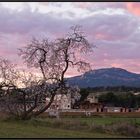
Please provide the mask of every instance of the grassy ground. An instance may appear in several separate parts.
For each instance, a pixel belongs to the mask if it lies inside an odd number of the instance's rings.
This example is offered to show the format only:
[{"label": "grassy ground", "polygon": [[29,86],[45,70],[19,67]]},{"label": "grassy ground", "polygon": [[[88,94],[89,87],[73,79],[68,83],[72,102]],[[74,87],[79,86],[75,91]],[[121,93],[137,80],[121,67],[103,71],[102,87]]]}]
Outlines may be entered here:
[{"label": "grassy ground", "polygon": [[1,119],[0,124],[0,138],[110,138],[115,138],[122,137],[122,136],[106,134],[102,133],[92,132],[86,132],[78,130],[76,131],[72,130],[68,130],[57,128],[52,128],[44,125],[44,126],[39,123],[36,123],[35,120],[27,121],[12,121],[14,120],[8,121],[2,121]]},{"label": "grassy ground", "polygon": [[[140,118],[120,117],[111,117],[108,116],[104,117],[94,117],[86,118],[76,117],[72,118],[68,117],[59,119],[59,120],[51,118],[40,118],[37,120],[35,121],[37,122],[41,125],[46,125],[50,127],[60,128],[62,129],[79,131],[80,130],[82,132],[91,132],[96,133],[94,132],[99,132],[104,135],[105,133],[110,135],[111,133],[112,135],[112,137],[122,137],[122,135],[128,137],[140,137]],[[102,138],[102,135],[101,136]]]},{"label": "grassy ground", "polygon": [[[130,138],[131,137],[140,136],[140,118],[132,117],[125,117],[99,116],[93,116],[88,118],[82,117],[66,117],[58,119],[52,118],[42,117],[33,119],[26,121],[16,120],[10,119],[6,119],[0,115],[0,138],[121,138],[126,137]],[[138,133],[135,136],[130,134],[136,133],[134,132]],[[130,124],[124,123],[126,124],[122,125],[124,122],[128,122]],[[108,127],[107,131],[103,131]],[[120,132],[124,132],[122,133],[120,135]],[[125,135],[128,134],[130,135]]]},{"label": "grassy ground", "polygon": [[[69,120],[78,121],[84,122],[88,124],[93,124],[91,123],[99,125],[105,125],[115,123],[120,123],[125,121],[133,123],[136,123],[140,125],[140,118],[132,118],[124,117],[126,118],[122,117],[123,118],[119,117],[97,117],[83,118],[85,117],[81,118],[76,117],[74,118],[70,118],[66,117],[68,118],[62,118],[62,120],[69,121]],[[52,119],[48,118],[45,120],[52,121],[50,120]]]}]

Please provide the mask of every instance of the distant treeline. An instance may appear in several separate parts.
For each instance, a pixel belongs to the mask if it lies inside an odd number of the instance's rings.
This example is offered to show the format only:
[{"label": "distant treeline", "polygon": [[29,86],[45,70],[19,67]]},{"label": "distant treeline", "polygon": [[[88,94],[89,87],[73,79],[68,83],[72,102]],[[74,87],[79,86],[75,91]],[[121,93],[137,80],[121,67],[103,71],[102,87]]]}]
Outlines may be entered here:
[{"label": "distant treeline", "polygon": [[129,92],[125,93],[121,94],[123,93],[116,94],[112,92],[108,92],[108,93],[100,95],[98,98],[98,101],[104,104],[105,105],[109,105],[119,107],[123,107],[128,108],[126,107],[131,108],[139,108],[140,106],[140,93],[139,95],[135,95]]},{"label": "distant treeline", "polygon": [[117,87],[98,87],[90,88],[92,87],[85,88],[81,88],[81,90],[85,90],[91,93],[91,92],[95,92],[108,91],[120,91],[124,92],[122,91],[126,92],[131,91],[135,92],[139,92],[140,91],[140,87],[129,87],[123,86],[119,86]]}]

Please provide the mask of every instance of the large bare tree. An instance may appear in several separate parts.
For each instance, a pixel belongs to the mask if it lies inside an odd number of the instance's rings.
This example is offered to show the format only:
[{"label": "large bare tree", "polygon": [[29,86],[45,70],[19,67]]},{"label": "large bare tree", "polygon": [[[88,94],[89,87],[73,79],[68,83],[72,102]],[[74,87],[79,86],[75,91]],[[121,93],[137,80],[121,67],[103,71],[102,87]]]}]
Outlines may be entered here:
[{"label": "large bare tree", "polygon": [[[40,71],[40,78],[37,78],[34,74],[30,73],[27,74],[23,71],[18,70],[15,66],[6,60],[1,58],[0,67],[0,78],[2,79],[0,85],[0,89],[2,96],[1,101],[5,100],[6,111],[7,109],[10,113],[19,117],[22,119],[28,119],[34,116],[39,115],[48,109],[51,105],[53,101],[56,94],[66,94],[74,91],[73,87],[70,87],[67,83],[66,79],[66,75],[68,70],[74,67],[80,72],[84,72],[90,70],[90,64],[83,59],[83,55],[89,53],[93,52],[93,47],[88,41],[81,30],[80,26],[73,26],[69,34],[62,38],[58,38],[54,41],[50,41],[47,39],[40,40],[34,39],[25,47],[21,49],[19,54],[23,59],[27,66],[35,68]],[[50,101],[47,105],[45,101],[46,97],[50,97]]]},{"label": "large bare tree", "polygon": [[43,112],[47,110],[50,106],[54,99],[54,97],[57,93],[66,94],[68,89],[70,89],[71,88],[67,86],[65,78],[67,72],[69,68],[71,68],[76,67],[79,72],[90,70],[90,63],[87,62],[80,57],[84,54],[90,53],[93,51],[93,47],[88,41],[81,30],[81,26],[75,26],[71,28],[71,32],[65,37],[61,38],[59,38],[53,41],[49,41],[48,39],[44,39],[40,41],[36,39],[33,39],[30,44],[24,48],[20,50],[20,54],[29,67],[34,67],[38,69],[40,69],[40,71],[42,75],[43,82],[41,83],[50,83],[51,89],[52,87],[50,94],[50,101],[48,105],[46,105],[39,110],[34,113],[34,115],[38,115]]}]

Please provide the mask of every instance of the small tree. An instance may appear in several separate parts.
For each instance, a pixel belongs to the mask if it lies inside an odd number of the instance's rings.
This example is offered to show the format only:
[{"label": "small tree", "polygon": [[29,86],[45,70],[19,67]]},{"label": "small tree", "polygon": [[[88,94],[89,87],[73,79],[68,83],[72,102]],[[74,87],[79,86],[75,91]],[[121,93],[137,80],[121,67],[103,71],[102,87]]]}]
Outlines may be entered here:
[{"label": "small tree", "polygon": [[3,111],[22,119],[26,119],[31,117],[34,110],[36,108],[42,104],[45,103],[44,92],[42,91],[46,91],[47,85],[45,85],[45,86],[41,84],[39,79],[37,79],[37,77],[30,73],[25,73],[25,71],[17,69],[15,65],[13,65],[10,61],[1,58],[0,61],[0,80],[1,78],[0,87],[1,95],[0,98],[0,103],[1,111]]}]

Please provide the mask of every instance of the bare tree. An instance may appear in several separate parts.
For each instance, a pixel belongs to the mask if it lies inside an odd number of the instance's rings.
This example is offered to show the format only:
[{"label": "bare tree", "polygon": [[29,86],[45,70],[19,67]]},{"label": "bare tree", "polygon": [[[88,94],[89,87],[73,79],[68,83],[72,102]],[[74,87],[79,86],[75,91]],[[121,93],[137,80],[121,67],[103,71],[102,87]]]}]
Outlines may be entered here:
[{"label": "bare tree", "polygon": [[[50,87],[50,84],[46,83],[41,79],[37,77],[31,73],[28,73],[22,70],[17,69],[15,65],[14,65],[9,61],[4,59],[0,59],[0,103],[0,107],[1,111],[3,111],[18,118],[23,119],[30,119],[34,114],[36,112],[41,108],[46,105],[46,96],[49,96],[50,93],[51,95],[54,87]],[[48,106],[50,104],[49,102]]]},{"label": "bare tree", "polygon": [[71,28],[73,32],[69,33],[66,37],[56,39],[55,41],[50,41],[46,39],[40,41],[36,39],[33,39],[30,44],[26,47],[22,49],[20,49],[20,54],[29,67],[33,67],[41,69],[40,70],[42,75],[43,81],[47,83],[51,83],[52,87],[54,86],[54,88],[49,92],[51,97],[50,102],[48,105],[46,105],[39,110],[34,113],[34,115],[38,115],[43,112],[47,110],[50,106],[54,99],[54,97],[57,93],[66,94],[68,88],[66,84],[65,76],[68,69],[72,67],[76,67],[78,71],[86,71],[90,69],[91,68],[89,63],[85,61],[78,57],[76,56],[82,56],[80,55],[85,54],[93,51],[93,47],[88,41],[81,31],[81,30],[80,26],[75,26]]},{"label": "bare tree", "polygon": [[[83,72],[90,70],[90,64],[84,60],[80,56],[89,52],[91,53],[93,50],[93,48],[81,31],[80,26],[76,26],[71,28],[72,32],[65,37],[61,38],[51,41],[44,39],[40,41],[34,38],[25,48],[20,49],[20,55],[23,59],[27,65],[27,66],[35,68],[40,70],[41,77],[38,77],[32,73],[26,73],[25,71],[17,69],[15,65],[4,59],[0,59],[0,94],[1,92],[0,104],[4,110],[15,116],[16,116],[22,119],[28,119],[33,116],[37,116],[47,110],[51,105],[53,101],[56,94],[63,94],[74,93],[75,89],[74,89],[68,85],[65,77],[68,70],[70,68],[76,67],[78,71]],[[48,104],[46,104],[46,97],[49,97],[50,99]]]},{"label": "bare tree", "polygon": [[30,118],[30,116],[33,110],[41,103],[43,103],[42,99],[43,94],[42,89],[45,87],[40,87],[41,84],[39,82],[33,74],[29,73],[28,74],[23,71],[17,69],[15,65],[14,65],[9,61],[5,59],[0,58],[0,92],[1,94],[0,99],[0,103],[1,111],[2,111],[6,112],[23,119]]}]

